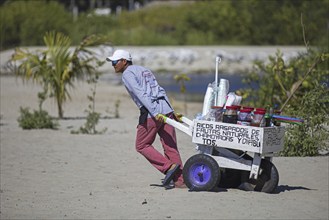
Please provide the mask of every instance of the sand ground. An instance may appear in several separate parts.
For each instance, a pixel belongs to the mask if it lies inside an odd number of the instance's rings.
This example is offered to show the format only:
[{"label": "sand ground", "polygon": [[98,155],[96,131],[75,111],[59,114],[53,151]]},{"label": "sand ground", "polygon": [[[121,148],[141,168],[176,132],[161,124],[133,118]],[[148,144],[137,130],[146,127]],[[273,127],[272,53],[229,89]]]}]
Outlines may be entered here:
[{"label": "sand ground", "polygon": [[[76,88],[71,91],[72,100],[65,105],[65,117],[74,117],[69,120],[60,120],[60,130],[23,130],[18,126],[19,106],[37,109],[37,93],[41,90],[39,86],[28,83],[24,84],[13,77],[1,76],[1,124],[0,128],[1,158],[1,192],[1,219],[325,219],[329,218],[328,203],[328,156],[297,158],[274,157],[273,162],[279,171],[280,179],[276,193],[272,194],[221,188],[213,192],[191,192],[187,189],[177,189],[167,190],[150,184],[159,184],[163,175],[157,171],[140,155],[134,150],[134,142],[138,111],[122,86],[102,82],[98,84],[96,98],[96,111],[111,119],[102,119],[98,125],[97,129],[107,128],[107,133],[100,135],[71,135],[70,130],[76,130],[85,123],[85,119],[74,119],[86,115],[84,111],[88,106],[87,94],[90,94],[90,85],[83,83],[76,83]],[[178,142],[183,162],[196,153],[190,137],[177,130]],[[187,117],[193,118],[196,113],[201,111],[202,107],[200,103],[188,103]],[[53,101],[47,101],[43,107],[53,116],[57,115],[56,107]],[[119,112],[121,118],[113,118],[116,100],[120,100]],[[182,112],[183,104],[178,101],[173,101],[175,108]],[[157,140],[155,147],[161,149]]]}]

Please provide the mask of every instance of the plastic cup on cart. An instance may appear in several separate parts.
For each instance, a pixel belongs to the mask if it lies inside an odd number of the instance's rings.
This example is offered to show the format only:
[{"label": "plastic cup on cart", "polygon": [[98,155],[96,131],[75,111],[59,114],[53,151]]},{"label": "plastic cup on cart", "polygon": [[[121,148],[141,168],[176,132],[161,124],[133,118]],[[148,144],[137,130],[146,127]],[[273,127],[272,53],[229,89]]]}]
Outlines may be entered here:
[{"label": "plastic cup on cart", "polygon": [[217,102],[217,106],[219,106],[224,107],[227,100],[227,95],[229,91],[229,81],[225,79],[220,79],[219,86],[218,85]]},{"label": "plastic cup on cart", "polygon": [[207,88],[206,93],[204,97],[203,107],[202,114],[204,116],[208,113],[211,107],[213,100],[213,94],[214,90],[211,84],[209,84]]},{"label": "plastic cup on cart", "polygon": [[217,105],[223,107],[225,105],[226,101],[226,97],[227,99],[226,94],[227,93],[221,92],[218,93],[217,101]]},{"label": "plastic cup on cart", "polygon": [[228,90],[229,88],[229,81],[225,79],[220,79],[219,85],[224,87],[224,88]]}]

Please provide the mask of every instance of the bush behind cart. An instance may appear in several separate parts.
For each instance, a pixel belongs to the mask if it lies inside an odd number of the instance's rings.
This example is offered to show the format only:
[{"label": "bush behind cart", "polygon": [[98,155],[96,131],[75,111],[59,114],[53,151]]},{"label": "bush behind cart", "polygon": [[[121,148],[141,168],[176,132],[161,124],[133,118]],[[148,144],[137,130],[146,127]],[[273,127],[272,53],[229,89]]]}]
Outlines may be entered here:
[{"label": "bush behind cart", "polygon": [[328,154],[328,138],[329,134],[328,127],[329,116],[328,115],[329,92],[327,86],[320,86],[315,88],[308,92],[302,97],[300,106],[289,106],[286,110],[287,114],[298,114],[298,116],[304,119],[304,123],[298,126],[291,126],[287,127],[287,134],[285,137],[285,144],[284,148],[279,155],[286,156],[316,156],[320,154]]},{"label": "bush behind cart", "polygon": [[[285,145],[280,155],[285,156],[314,156],[319,155],[319,152],[328,153],[329,147],[328,127],[329,119],[328,113],[329,97],[328,83],[329,75],[328,65],[329,57],[328,51],[324,52],[309,49],[306,54],[300,54],[300,56],[286,63],[283,58],[283,54],[278,51],[275,57],[269,57],[269,62],[255,62],[253,70],[248,73],[244,81],[251,87],[240,91],[244,99],[251,106],[265,106],[267,105],[280,107],[283,115],[291,115],[304,119],[303,125],[293,125],[287,126]],[[259,90],[254,89],[252,85],[259,85]]]}]

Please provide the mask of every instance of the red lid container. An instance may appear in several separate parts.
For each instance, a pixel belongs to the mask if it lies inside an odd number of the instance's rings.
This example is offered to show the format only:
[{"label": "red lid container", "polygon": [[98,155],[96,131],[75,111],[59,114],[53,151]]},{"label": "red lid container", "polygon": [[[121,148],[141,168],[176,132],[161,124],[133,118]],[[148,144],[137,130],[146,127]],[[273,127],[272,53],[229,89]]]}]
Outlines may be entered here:
[{"label": "red lid container", "polygon": [[255,109],[252,107],[243,106],[242,109],[248,109],[252,111]]},{"label": "red lid container", "polygon": [[247,113],[251,113],[252,111],[252,109],[241,109],[240,112]]},{"label": "red lid container", "polygon": [[226,106],[226,109],[235,110],[239,109],[236,107],[238,106]]},{"label": "red lid container", "polygon": [[239,105],[232,105],[232,107],[234,107],[238,110],[242,109],[241,108],[241,106]]},{"label": "red lid container", "polygon": [[256,111],[262,111],[266,112],[266,109],[264,108],[256,108]]},{"label": "red lid container", "polygon": [[265,115],[266,111],[255,111],[254,114]]}]

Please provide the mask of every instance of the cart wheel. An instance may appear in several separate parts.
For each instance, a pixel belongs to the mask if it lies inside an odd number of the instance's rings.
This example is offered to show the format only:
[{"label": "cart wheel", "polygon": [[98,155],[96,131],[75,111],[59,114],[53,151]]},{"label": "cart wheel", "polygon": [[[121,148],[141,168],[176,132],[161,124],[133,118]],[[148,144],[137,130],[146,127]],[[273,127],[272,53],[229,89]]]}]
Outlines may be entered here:
[{"label": "cart wheel", "polygon": [[190,190],[199,191],[209,191],[213,189],[213,188],[217,186],[220,180],[220,170],[218,164],[212,157],[202,154],[198,154],[189,158],[185,164],[183,170],[183,175],[185,183]]},{"label": "cart wheel", "polygon": [[270,193],[274,192],[274,191],[278,185],[279,179],[279,174],[275,166],[268,160],[263,159],[261,160],[260,171],[260,176],[259,174],[257,180],[253,179],[249,179],[249,176],[250,172],[243,172],[242,175],[241,179],[242,183],[241,182],[240,188],[247,191],[257,191],[261,192]]},{"label": "cart wheel", "polygon": [[221,178],[218,186],[222,188],[237,188],[240,186],[241,182],[241,178],[242,172],[241,170],[225,168],[224,171],[221,172]]}]

